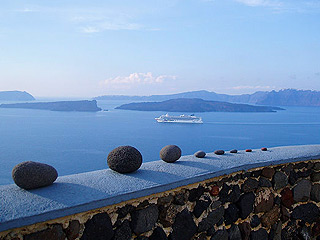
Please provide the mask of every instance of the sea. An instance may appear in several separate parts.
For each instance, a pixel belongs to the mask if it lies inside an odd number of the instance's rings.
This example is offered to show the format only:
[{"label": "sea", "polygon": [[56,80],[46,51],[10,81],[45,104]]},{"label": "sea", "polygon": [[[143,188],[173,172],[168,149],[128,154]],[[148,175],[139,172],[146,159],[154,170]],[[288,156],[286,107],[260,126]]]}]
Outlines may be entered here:
[{"label": "sea", "polygon": [[[238,113],[218,112],[194,113],[203,119],[204,124],[191,124],[157,123],[154,118],[167,113],[159,111],[150,112],[121,110],[113,109],[128,101],[98,101],[98,106],[109,111],[103,111],[94,113],[86,112],[58,112],[42,110],[16,109],[0,109],[0,185],[12,184],[11,172],[13,167],[17,164],[24,161],[36,161],[52,165],[56,168],[60,176],[80,173],[108,168],[106,160],[109,152],[118,146],[129,145],[133,146],[141,152],[144,162],[159,160],[159,152],[164,145],[173,144],[178,145],[182,150],[182,155],[189,155],[199,150],[210,152],[220,149],[225,150],[283,146],[288,145],[320,144],[320,107],[283,107],[287,110],[270,113]],[[169,113],[174,115],[187,113]]]}]

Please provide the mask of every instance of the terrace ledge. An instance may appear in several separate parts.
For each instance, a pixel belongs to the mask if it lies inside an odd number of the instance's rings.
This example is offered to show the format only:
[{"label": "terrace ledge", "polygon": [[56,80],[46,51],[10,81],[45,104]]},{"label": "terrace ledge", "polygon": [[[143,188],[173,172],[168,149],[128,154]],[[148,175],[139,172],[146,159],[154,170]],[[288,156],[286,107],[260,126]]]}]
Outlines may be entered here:
[{"label": "terrace ledge", "polygon": [[300,161],[320,159],[320,145],[305,145],[301,146],[291,146],[270,148],[266,152],[255,149],[249,154],[244,151],[240,151],[236,154],[227,153],[219,156],[209,152],[204,159],[197,158],[192,155],[184,156],[174,163],[167,163],[163,161],[157,161],[144,163],[139,170],[133,173],[125,174],[120,174],[109,169],[66,176],[59,177],[53,185],[46,187],[29,191],[21,189],[15,185],[10,185],[0,186],[0,232],[7,230],[54,219],[119,203],[125,201],[158,193],[167,191],[175,188],[203,181],[212,178],[235,172],[254,168]]}]

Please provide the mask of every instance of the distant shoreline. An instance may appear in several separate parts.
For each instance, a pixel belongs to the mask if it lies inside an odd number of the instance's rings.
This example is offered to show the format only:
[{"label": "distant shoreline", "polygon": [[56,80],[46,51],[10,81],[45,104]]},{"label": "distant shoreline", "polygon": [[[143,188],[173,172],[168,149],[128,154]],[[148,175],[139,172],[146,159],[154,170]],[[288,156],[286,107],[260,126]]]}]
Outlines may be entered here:
[{"label": "distant shoreline", "polygon": [[82,100],[80,101],[68,101],[46,102],[24,103],[0,104],[0,108],[12,108],[31,109],[46,110],[55,111],[76,112],[97,112],[103,110],[97,106],[97,101],[95,100]]},{"label": "distant shoreline", "polygon": [[134,103],[124,104],[115,108],[118,109],[128,110],[145,111],[155,111],[178,112],[275,112],[278,110],[285,110],[279,107],[261,106],[256,106],[245,104],[238,104],[225,102],[211,101],[207,101],[202,99],[196,98],[180,98],[178,99],[172,99],[160,102],[138,102]]}]

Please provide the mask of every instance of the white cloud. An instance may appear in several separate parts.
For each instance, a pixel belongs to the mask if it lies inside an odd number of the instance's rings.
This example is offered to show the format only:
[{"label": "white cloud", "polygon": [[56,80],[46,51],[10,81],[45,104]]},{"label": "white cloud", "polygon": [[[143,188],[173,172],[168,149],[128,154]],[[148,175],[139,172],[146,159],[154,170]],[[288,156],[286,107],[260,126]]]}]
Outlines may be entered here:
[{"label": "white cloud", "polygon": [[16,12],[29,13],[33,12],[37,12],[39,11],[33,8],[26,8],[28,7],[22,9],[16,10]]},{"label": "white cloud", "polygon": [[114,78],[109,78],[101,82],[101,84],[109,88],[120,89],[130,89],[139,85],[158,85],[163,83],[166,81],[171,80],[175,80],[176,76],[169,75],[165,75],[153,76],[152,72],[149,72],[145,73],[132,73],[128,76],[118,76]]},{"label": "white cloud", "polygon": [[129,23],[123,22],[124,23],[116,22],[101,22],[93,24],[83,27],[81,27],[80,30],[85,33],[94,33],[101,32],[109,30],[137,30],[142,29],[142,26],[138,24],[133,23]]},{"label": "white cloud", "polygon": [[283,3],[278,1],[268,0],[234,0],[240,3],[244,4],[251,7],[264,7],[277,8],[281,8],[283,5]]}]

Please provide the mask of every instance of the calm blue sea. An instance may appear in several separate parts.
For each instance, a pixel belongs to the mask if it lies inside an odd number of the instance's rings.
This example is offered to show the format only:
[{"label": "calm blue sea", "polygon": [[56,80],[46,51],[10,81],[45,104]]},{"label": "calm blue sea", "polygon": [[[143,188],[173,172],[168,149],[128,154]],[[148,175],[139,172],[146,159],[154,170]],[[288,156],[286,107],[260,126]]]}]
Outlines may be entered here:
[{"label": "calm blue sea", "polygon": [[184,155],[191,154],[198,150],[209,152],[219,149],[229,150],[234,148],[239,149],[269,147],[288,145],[315,144],[320,144],[320,107],[286,107],[286,110],[275,113],[196,113],[203,118],[204,124],[164,124],[158,123],[153,119],[166,112],[146,112],[119,110],[113,108],[120,105],[125,101],[99,101],[97,105],[110,111],[94,113],[64,112],[55,112],[39,110],[13,109],[0,109],[0,184],[12,184],[11,171],[14,166],[20,162],[29,160],[43,162],[54,166],[58,171],[60,176],[107,168],[106,159],[109,152],[116,147],[123,145],[131,145],[135,147],[142,153],[144,162],[159,160],[159,152],[162,147],[169,144],[179,145]]}]

